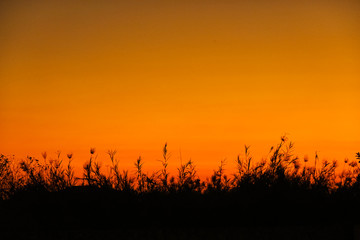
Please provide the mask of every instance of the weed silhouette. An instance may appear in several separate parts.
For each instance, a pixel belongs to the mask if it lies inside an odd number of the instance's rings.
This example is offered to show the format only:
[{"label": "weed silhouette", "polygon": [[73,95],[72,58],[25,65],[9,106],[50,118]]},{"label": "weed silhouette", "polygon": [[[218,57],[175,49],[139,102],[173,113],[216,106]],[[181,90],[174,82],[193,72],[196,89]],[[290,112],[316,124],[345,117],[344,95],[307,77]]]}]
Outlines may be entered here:
[{"label": "weed silhouette", "polygon": [[[38,229],[44,226],[49,229],[63,228],[68,229],[73,227],[79,229],[108,228],[116,229],[120,227],[126,229],[154,227],[158,229],[168,229],[172,226],[201,229],[205,227],[215,228],[221,226],[225,227],[278,226],[312,226],[320,223],[339,226],[343,233],[351,231],[346,226],[360,223],[356,216],[360,213],[360,153],[355,154],[355,160],[345,159],[340,170],[338,162],[321,161],[315,152],[314,164],[310,163],[308,155],[301,161],[294,153],[294,144],[285,137],[281,137],[279,144],[271,148],[267,158],[255,161],[251,155],[250,146],[245,145],[243,154],[235,158],[236,167],[231,175],[225,175],[226,160],[222,160],[209,179],[203,180],[199,178],[195,164],[192,160],[181,162],[174,177],[168,170],[170,157],[167,142],[162,149],[161,170],[146,174],[143,169],[144,161],[140,156],[134,163],[135,170],[133,175],[129,170],[121,169],[116,150],[111,150],[107,152],[111,162],[107,175],[97,158],[95,148],[90,148],[90,158],[83,166],[82,177],[76,177],[72,163],[74,157],[72,153],[65,154],[65,162],[61,157],[61,152],[57,152],[57,157],[53,160],[43,151],[41,160],[29,156],[24,160],[17,161],[14,157],[0,155],[0,207],[6,220],[2,221],[3,229],[19,225],[25,229]],[[31,219],[30,224],[19,223],[18,215],[23,219]]]}]

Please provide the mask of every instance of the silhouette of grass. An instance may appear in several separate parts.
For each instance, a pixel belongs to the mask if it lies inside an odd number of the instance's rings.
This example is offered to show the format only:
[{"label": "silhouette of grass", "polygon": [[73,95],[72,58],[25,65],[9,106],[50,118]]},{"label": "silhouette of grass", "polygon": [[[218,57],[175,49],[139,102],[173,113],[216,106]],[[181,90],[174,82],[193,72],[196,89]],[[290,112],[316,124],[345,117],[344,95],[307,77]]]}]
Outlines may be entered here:
[{"label": "silhouette of grass", "polygon": [[360,223],[356,216],[360,211],[360,169],[359,165],[360,153],[356,153],[355,160],[346,159],[340,173],[336,161],[320,161],[316,152],[313,166],[309,162],[309,157],[305,156],[302,164],[298,157],[294,155],[294,144],[283,136],[279,144],[271,148],[268,157],[256,162],[251,155],[250,146],[245,145],[244,154],[237,157],[234,172],[229,176],[225,174],[226,161],[222,160],[209,179],[203,180],[199,178],[195,164],[192,160],[180,164],[174,177],[168,171],[170,156],[166,143],[162,150],[161,169],[149,174],[143,171],[144,162],[140,156],[134,163],[135,170],[133,175],[127,170],[120,169],[119,161],[116,157],[116,150],[107,151],[111,164],[106,174],[96,156],[96,148],[90,148],[90,159],[84,164],[82,177],[76,177],[72,165],[73,153],[66,154],[67,164],[63,160],[59,151],[55,159],[49,159],[45,151],[41,160],[29,156],[24,160],[19,161],[0,154],[0,207],[9,221],[3,222],[4,226],[16,225],[18,220],[17,216],[32,220],[30,225],[38,227],[42,224],[52,229],[53,224],[66,228],[73,226],[88,229],[94,227],[143,227],[156,226],[163,229],[174,225],[198,228],[216,226],[251,226],[255,225],[268,226],[274,224],[297,225],[325,223],[351,224]]},{"label": "silhouette of grass", "polygon": [[[109,174],[103,173],[101,164],[97,159],[95,147],[90,149],[90,159],[83,165],[83,174],[81,178],[75,176],[74,170],[71,164],[73,157],[72,153],[67,154],[68,164],[64,164],[61,158],[61,152],[57,152],[57,158],[48,160],[46,151],[42,153],[42,160],[28,156],[25,160],[18,162],[0,154],[1,199],[6,199],[17,192],[26,189],[36,189],[54,192],[75,186],[79,186],[79,180],[81,180],[81,186],[89,186],[99,188],[109,188],[120,191],[133,191],[139,193],[156,191],[161,192],[173,192],[194,191],[202,193],[214,191],[225,191],[229,192],[255,185],[265,184],[269,189],[282,183],[287,182],[305,189],[321,189],[326,192],[333,193],[343,188],[352,188],[357,185],[360,169],[357,161],[344,160],[344,165],[341,173],[335,174],[339,164],[335,161],[329,162],[325,160],[320,163],[317,153],[315,155],[315,162],[314,166],[309,166],[309,157],[305,155],[303,163],[293,154],[294,144],[288,141],[286,137],[281,137],[281,141],[277,146],[271,147],[268,158],[258,161],[254,161],[250,153],[250,146],[245,145],[244,157],[237,156],[235,173],[230,177],[224,174],[226,161],[222,160],[217,170],[215,170],[210,178],[204,181],[197,176],[197,171],[192,159],[177,167],[177,176],[169,176],[168,167],[170,157],[166,143],[163,148],[163,157],[160,161],[163,168],[148,175],[143,172],[143,161],[140,156],[135,162],[135,176],[131,176],[128,170],[120,170],[119,162],[116,158],[116,150],[107,151],[111,161]],[[356,153],[355,158],[360,162],[360,153]]]}]

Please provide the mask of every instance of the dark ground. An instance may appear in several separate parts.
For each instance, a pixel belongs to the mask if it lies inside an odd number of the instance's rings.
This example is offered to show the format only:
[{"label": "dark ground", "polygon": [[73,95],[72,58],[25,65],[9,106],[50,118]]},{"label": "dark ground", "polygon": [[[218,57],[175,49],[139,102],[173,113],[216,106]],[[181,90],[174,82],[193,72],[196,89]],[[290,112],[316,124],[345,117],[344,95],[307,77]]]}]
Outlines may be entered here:
[{"label": "dark ground", "polygon": [[354,199],[350,201],[341,195],[329,197],[324,196],[299,193],[277,193],[269,192],[262,195],[217,192],[204,194],[194,193],[157,193],[139,194],[100,189],[93,189],[86,187],[73,187],[73,188],[58,192],[23,192],[14,196],[11,200],[1,201],[0,239],[300,239],[360,239],[359,202]]}]

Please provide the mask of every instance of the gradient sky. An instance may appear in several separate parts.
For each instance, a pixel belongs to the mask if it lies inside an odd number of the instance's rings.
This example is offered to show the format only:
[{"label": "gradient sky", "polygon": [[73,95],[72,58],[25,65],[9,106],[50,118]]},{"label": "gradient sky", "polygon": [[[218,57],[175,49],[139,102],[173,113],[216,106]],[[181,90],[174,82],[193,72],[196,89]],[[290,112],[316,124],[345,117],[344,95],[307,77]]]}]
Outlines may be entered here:
[{"label": "gradient sky", "polygon": [[180,151],[183,161],[193,158],[201,173],[215,168],[220,161],[226,158],[230,165],[238,153],[243,153],[243,144],[250,144],[254,157],[259,158],[266,156],[271,145],[278,143],[281,135],[285,134],[295,142],[296,152],[301,157],[307,154],[311,157],[318,151],[320,158],[335,159],[353,158],[360,149],[360,1],[203,1],[197,0],[167,1],[0,1],[0,152],[22,158],[28,155],[39,156],[43,150],[53,157],[56,150],[74,153],[75,162],[81,166],[89,155],[89,147],[96,147],[100,159],[106,159],[106,149],[117,149],[123,166],[131,167],[137,156],[142,155],[149,170],[160,166],[161,150],[166,141],[172,154],[170,166],[174,168],[180,163]]}]

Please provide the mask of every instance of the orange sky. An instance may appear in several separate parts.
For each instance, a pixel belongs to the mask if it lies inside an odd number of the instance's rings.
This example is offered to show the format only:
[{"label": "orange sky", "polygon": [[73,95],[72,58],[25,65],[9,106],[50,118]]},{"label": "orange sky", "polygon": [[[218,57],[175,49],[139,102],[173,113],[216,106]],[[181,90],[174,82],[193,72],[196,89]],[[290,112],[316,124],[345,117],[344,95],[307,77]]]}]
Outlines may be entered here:
[{"label": "orange sky", "polygon": [[180,152],[184,161],[193,158],[201,173],[214,169],[220,161],[226,158],[230,166],[237,154],[242,153],[244,144],[250,144],[255,158],[265,157],[270,147],[279,142],[280,135],[287,134],[295,143],[296,153],[301,156],[319,151],[320,158],[334,159],[353,158],[360,149],[360,3],[356,1],[217,1],[184,0],[179,1],[0,1],[0,153],[15,154],[19,159],[28,155],[39,156],[43,150],[53,157],[56,150],[74,153],[75,162],[81,166],[88,156],[89,147],[96,147],[100,159],[106,159],[106,149],[116,149],[124,167],[131,167],[137,156],[142,155],[149,170],[160,166],[161,150],[167,140],[172,156],[170,166],[174,169],[179,164]]}]

